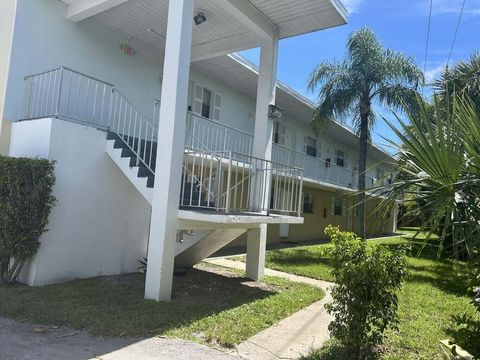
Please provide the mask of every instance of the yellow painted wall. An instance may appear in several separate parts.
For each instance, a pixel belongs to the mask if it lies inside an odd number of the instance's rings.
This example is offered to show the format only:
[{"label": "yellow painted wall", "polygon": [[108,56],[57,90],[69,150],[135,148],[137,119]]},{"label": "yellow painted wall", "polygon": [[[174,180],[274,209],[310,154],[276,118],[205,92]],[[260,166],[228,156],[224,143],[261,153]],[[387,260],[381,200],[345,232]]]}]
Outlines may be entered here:
[{"label": "yellow painted wall", "polygon": [[0,154],[3,154],[6,141],[9,143],[10,134],[9,133],[5,136],[2,136],[3,130],[8,131],[10,128],[10,124],[5,126],[2,125],[3,121],[4,104],[5,98],[5,93],[9,67],[13,33],[15,13],[17,0],[1,0],[0,3],[0,76]]},{"label": "yellow painted wall", "polygon": [[[281,242],[296,242],[312,240],[320,240],[326,238],[324,231],[329,224],[340,226],[340,229],[344,231],[357,231],[358,227],[358,217],[354,215],[354,210],[350,208],[355,200],[355,196],[339,192],[313,188],[306,185],[303,190],[314,195],[314,209],[313,214],[303,214],[304,220],[304,224],[300,225],[289,225],[289,238],[280,238],[279,233],[279,225],[269,225],[267,239],[268,243]],[[379,236],[393,233],[393,211],[388,219],[382,219],[374,211],[380,200],[376,199],[372,199],[367,202],[366,219],[367,235],[372,236]],[[345,215],[331,215],[332,198],[336,197],[346,200],[347,205],[347,209],[344,211]],[[233,246],[245,245],[246,237],[241,237],[231,244]],[[349,220],[348,213],[350,210],[352,214],[352,228],[349,227]]]}]

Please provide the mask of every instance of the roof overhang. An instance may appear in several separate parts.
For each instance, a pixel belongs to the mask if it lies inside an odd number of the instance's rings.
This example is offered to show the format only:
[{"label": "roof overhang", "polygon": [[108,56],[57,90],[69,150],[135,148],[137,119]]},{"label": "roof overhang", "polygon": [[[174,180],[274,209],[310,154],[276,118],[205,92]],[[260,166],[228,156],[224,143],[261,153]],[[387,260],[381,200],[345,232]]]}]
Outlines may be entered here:
[{"label": "roof overhang", "polygon": [[[277,36],[281,39],[321,30],[345,24],[347,20],[347,12],[339,0],[196,0],[196,9],[205,13],[207,21],[194,28],[192,44],[192,60],[196,61],[211,57],[223,55],[259,46],[262,40]],[[76,23],[93,17],[123,32],[127,36],[136,38],[162,51],[164,50],[167,22],[168,0],[62,0],[67,6],[66,17]]]}]

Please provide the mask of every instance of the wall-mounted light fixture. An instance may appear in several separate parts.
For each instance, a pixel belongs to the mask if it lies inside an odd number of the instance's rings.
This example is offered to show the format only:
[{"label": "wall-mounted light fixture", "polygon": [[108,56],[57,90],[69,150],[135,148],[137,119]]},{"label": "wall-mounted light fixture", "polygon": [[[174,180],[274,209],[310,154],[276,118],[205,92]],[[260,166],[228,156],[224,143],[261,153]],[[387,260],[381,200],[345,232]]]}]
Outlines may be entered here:
[{"label": "wall-mounted light fixture", "polygon": [[271,104],[268,107],[268,115],[270,118],[277,119],[282,117],[283,111],[283,110],[275,105]]},{"label": "wall-mounted light fixture", "polygon": [[198,26],[207,21],[207,19],[205,13],[203,11],[199,11],[194,17],[194,21],[197,26]]}]

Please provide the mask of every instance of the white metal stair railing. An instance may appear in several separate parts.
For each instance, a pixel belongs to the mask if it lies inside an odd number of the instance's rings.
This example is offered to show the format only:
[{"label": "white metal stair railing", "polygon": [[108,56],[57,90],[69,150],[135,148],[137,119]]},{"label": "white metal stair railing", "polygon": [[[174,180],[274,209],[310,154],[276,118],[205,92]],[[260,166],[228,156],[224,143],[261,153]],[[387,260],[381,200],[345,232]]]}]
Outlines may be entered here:
[{"label": "white metal stair railing", "polygon": [[136,159],[136,166],[144,165],[154,176],[155,172],[156,146],[158,139],[158,128],[149,120],[117,89],[113,88],[112,93],[110,116],[108,130],[116,134],[135,155]]}]

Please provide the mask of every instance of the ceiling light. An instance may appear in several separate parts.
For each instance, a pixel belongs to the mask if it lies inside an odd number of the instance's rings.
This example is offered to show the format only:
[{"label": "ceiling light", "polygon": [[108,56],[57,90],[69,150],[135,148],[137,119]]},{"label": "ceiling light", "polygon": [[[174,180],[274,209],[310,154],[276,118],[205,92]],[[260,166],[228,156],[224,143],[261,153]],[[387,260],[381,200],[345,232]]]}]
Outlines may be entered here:
[{"label": "ceiling light", "polygon": [[200,13],[199,11],[195,17],[194,15],[194,21],[197,26],[207,21],[207,19],[205,15],[205,13],[200,11]]}]

